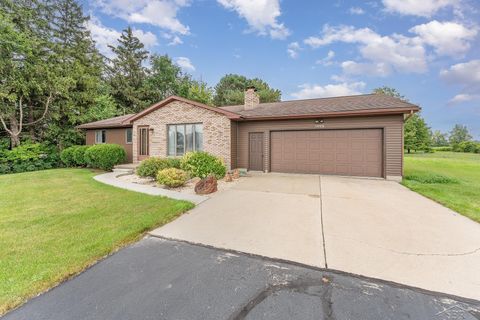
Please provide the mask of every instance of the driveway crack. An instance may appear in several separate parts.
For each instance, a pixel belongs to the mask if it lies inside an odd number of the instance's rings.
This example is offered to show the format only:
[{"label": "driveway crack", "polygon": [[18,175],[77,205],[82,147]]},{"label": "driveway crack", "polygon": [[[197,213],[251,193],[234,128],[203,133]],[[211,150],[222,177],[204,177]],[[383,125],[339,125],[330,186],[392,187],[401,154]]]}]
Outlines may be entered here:
[{"label": "driveway crack", "polygon": [[319,209],[320,207],[321,227],[322,238],[323,248],[324,260],[325,268],[328,269],[327,257],[326,248],[325,232],[324,227],[323,210],[322,191],[322,186],[321,177],[319,174],[319,200],[320,204]]}]

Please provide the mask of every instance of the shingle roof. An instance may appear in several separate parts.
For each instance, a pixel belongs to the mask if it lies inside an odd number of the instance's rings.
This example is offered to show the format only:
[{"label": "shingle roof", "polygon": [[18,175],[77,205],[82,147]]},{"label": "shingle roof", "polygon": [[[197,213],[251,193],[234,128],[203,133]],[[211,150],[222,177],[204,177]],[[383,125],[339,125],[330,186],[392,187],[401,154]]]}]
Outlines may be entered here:
[{"label": "shingle roof", "polygon": [[402,113],[412,111],[417,111],[421,108],[415,105],[397,98],[381,94],[367,94],[360,95],[336,97],[286,101],[269,103],[262,103],[250,110],[245,110],[244,105],[226,106],[220,108],[240,114],[243,118],[250,119],[284,117],[291,117],[333,115],[337,114],[388,113]]},{"label": "shingle roof", "polygon": [[126,114],[128,115],[124,115],[111,118],[97,121],[84,124],[77,126],[77,128],[82,129],[112,128],[119,127],[130,127],[132,126],[128,120],[127,122],[128,119],[135,115],[136,114]]}]

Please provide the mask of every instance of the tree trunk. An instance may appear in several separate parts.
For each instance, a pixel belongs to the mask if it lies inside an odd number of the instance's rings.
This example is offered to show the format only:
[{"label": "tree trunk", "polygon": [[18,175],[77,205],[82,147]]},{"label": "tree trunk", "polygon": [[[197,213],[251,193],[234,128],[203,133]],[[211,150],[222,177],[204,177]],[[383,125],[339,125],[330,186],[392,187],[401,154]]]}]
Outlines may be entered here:
[{"label": "tree trunk", "polygon": [[11,142],[11,147],[12,149],[20,145],[20,129],[18,121],[15,116],[11,116],[10,119],[10,132],[8,132],[10,136]]},{"label": "tree trunk", "polygon": [[409,155],[411,151],[410,148],[407,148],[407,152]]},{"label": "tree trunk", "polygon": [[[30,102],[29,106],[29,110],[28,121],[29,123],[33,123],[34,121],[34,115],[33,106]],[[32,140],[35,141],[35,128],[32,124],[29,129],[29,133]]]}]

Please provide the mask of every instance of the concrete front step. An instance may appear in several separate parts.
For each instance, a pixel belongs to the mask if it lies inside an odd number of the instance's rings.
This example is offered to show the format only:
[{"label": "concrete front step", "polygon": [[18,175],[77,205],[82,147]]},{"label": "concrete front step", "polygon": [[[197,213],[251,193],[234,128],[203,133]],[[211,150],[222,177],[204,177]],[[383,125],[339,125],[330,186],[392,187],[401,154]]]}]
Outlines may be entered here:
[{"label": "concrete front step", "polygon": [[129,163],[127,164],[121,164],[114,166],[114,169],[131,169],[135,170],[138,165],[139,164]]},{"label": "concrete front step", "polygon": [[114,167],[113,172],[123,174],[133,174],[135,170],[134,169],[124,168],[115,168]]}]

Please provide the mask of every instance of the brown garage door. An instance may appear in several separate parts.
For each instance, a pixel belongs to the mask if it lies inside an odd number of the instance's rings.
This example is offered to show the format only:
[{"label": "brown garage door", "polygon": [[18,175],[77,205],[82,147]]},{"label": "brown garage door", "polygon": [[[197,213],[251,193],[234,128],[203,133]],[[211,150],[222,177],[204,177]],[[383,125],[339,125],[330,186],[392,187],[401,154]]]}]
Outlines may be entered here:
[{"label": "brown garage door", "polygon": [[306,131],[280,131],[271,133],[271,171],[276,172],[299,173],[312,173],[342,175],[382,177],[382,162],[383,164],[382,129],[353,129],[351,130],[328,130]]}]

